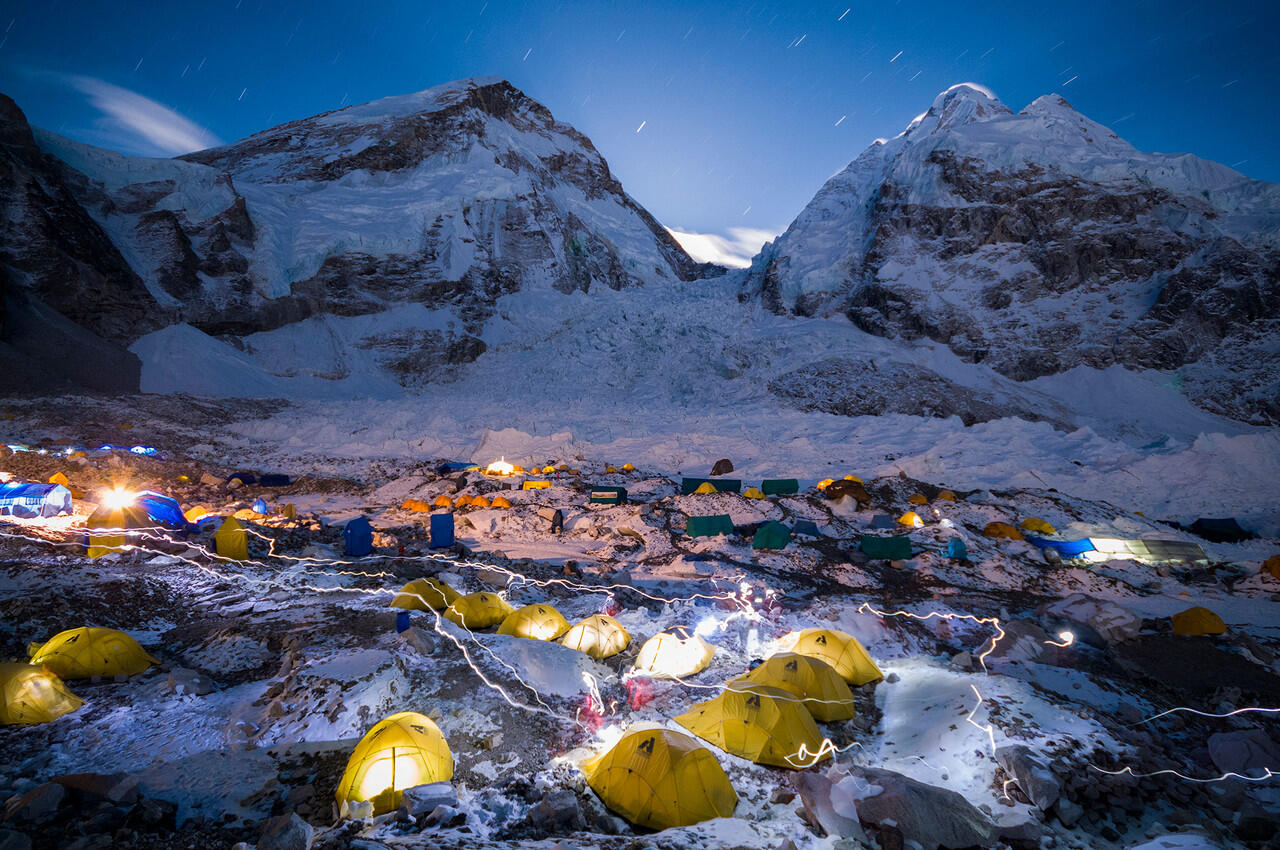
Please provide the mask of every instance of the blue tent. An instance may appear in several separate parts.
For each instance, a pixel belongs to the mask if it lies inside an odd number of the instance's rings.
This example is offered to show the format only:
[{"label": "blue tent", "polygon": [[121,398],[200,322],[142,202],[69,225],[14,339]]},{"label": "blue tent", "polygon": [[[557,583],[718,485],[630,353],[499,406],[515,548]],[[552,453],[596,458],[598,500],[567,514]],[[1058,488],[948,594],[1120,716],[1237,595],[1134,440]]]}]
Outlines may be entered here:
[{"label": "blue tent", "polygon": [[143,491],[135,495],[134,505],[144,511],[148,519],[153,523],[176,529],[186,528],[189,524],[178,501],[173,498],[154,491]]},{"label": "blue tent", "polygon": [[362,515],[347,522],[342,533],[345,544],[345,555],[353,557],[363,557],[371,554],[373,547],[373,529],[368,519]]},{"label": "blue tent", "polygon": [[437,513],[431,515],[429,520],[430,548],[434,549],[450,547],[455,543],[455,525],[453,513]]},{"label": "blue tent", "polygon": [[874,529],[884,529],[889,530],[897,528],[897,524],[891,515],[878,514],[872,517],[871,527]]},{"label": "blue tent", "polygon": [[945,552],[946,557],[953,559],[963,559],[967,558],[967,549],[963,540],[959,538],[952,538],[948,543]]},{"label": "blue tent", "polygon": [[263,498],[260,497],[254,501],[251,509],[257,513],[265,515],[270,512],[267,504]]},{"label": "blue tent", "polygon": [[1075,541],[1056,541],[1034,536],[1025,536],[1026,541],[1041,549],[1052,549],[1058,552],[1063,558],[1073,558],[1090,551],[1094,551],[1095,547],[1088,538]]},{"label": "blue tent", "polygon": [[817,526],[813,521],[800,519],[795,521],[792,531],[793,535],[803,535],[817,538],[822,536]]},{"label": "blue tent", "polygon": [[9,515],[22,518],[49,517],[72,512],[72,497],[69,489],[63,485],[15,482],[0,484],[0,515]]}]

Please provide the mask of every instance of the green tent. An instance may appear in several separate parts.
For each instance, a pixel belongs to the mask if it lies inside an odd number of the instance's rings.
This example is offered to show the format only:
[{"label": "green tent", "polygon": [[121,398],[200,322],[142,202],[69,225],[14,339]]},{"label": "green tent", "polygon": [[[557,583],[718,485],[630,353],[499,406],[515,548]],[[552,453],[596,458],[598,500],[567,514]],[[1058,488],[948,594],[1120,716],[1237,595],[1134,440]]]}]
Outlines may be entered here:
[{"label": "green tent", "polygon": [[734,534],[734,527],[730,516],[726,514],[704,516],[689,516],[687,524],[687,535],[692,538],[707,536],[714,536],[722,534],[729,535]]},{"label": "green tent", "polygon": [[912,556],[911,542],[909,536],[876,537],[870,536],[860,536],[860,550],[870,558],[894,560],[906,559]]},{"label": "green tent", "polygon": [[593,486],[590,490],[589,502],[597,504],[626,504],[628,500],[627,490],[621,486]]},{"label": "green tent", "polygon": [[782,523],[775,521],[769,521],[760,526],[753,538],[752,544],[754,549],[783,549],[791,541],[791,531]]},{"label": "green tent", "polygon": [[792,478],[790,479],[767,479],[762,481],[761,488],[762,492],[767,496],[778,495],[789,495],[798,493],[799,489],[799,484],[797,479]]},{"label": "green tent", "polygon": [[741,481],[733,479],[693,478],[682,478],[681,495],[691,495],[704,483],[710,483],[719,492],[727,492],[738,493],[741,489]]}]

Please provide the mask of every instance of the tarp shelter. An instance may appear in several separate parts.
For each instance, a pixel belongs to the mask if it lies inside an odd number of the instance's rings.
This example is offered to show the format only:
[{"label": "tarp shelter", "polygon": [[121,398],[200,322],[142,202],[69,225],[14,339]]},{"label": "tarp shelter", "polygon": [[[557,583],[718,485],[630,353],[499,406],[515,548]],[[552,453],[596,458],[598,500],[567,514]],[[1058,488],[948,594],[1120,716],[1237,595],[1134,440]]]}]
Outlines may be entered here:
[{"label": "tarp shelter", "polygon": [[73,510],[72,495],[68,487],[58,484],[45,483],[9,482],[0,485],[0,514],[29,519],[40,517],[52,517],[63,513],[70,514]]},{"label": "tarp shelter", "polygon": [[705,483],[710,484],[718,492],[726,492],[739,493],[741,489],[741,480],[718,478],[682,478],[681,495],[689,495],[695,493],[701,485]]},{"label": "tarp shelter", "polygon": [[807,536],[817,538],[822,536],[815,522],[808,520],[795,520],[792,530],[792,534],[796,536]]},{"label": "tarp shelter", "polygon": [[439,513],[430,515],[429,526],[430,548],[435,549],[453,546],[455,542],[455,519],[453,513]]},{"label": "tarp shelter", "polygon": [[552,482],[547,480],[525,480],[522,485],[522,490],[530,490],[547,489],[552,486]]},{"label": "tarp shelter", "polygon": [[655,678],[681,678],[694,675],[707,667],[714,656],[715,647],[700,636],[683,627],[677,627],[652,636],[641,647],[634,666],[634,673]]},{"label": "tarp shelter", "polygon": [[107,533],[90,533],[86,540],[87,556],[93,558],[124,549],[128,543],[127,529],[169,528],[184,529],[188,527],[188,521],[178,502],[173,498],[151,491],[145,491],[133,495],[131,503],[115,508],[101,506],[85,521],[88,529],[105,529]]},{"label": "tarp shelter", "polygon": [[798,493],[799,489],[799,484],[797,479],[791,478],[786,479],[766,479],[761,482],[761,489],[766,496],[781,495],[789,495]]},{"label": "tarp shelter", "polygon": [[607,614],[595,614],[584,619],[571,627],[559,641],[563,646],[581,651],[597,660],[608,658],[621,652],[630,644],[631,636],[617,620]]},{"label": "tarp shelter", "polygon": [[342,816],[346,816],[351,803],[371,800],[374,816],[390,812],[400,807],[404,790],[420,785],[449,781],[453,778],[454,760],[442,732],[430,718],[415,712],[402,712],[389,716],[378,723],[359,741],[351,755],[335,794]]},{"label": "tarp shelter", "polygon": [[462,596],[457,591],[443,581],[433,577],[426,577],[410,581],[392,598],[391,607],[412,610],[443,610]]},{"label": "tarp shelter", "polygon": [[254,501],[251,508],[258,514],[265,515],[269,513],[269,507],[263,498],[260,497]]},{"label": "tarp shelter", "polygon": [[823,737],[811,714],[793,694],[780,688],[748,682],[730,682],[721,693],[713,699],[695,704],[689,711],[674,718],[675,722],[717,747],[756,763],[794,769],[804,768],[830,757],[830,752],[821,753]]},{"label": "tarp shelter", "polygon": [[74,711],[83,705],[83,701],[74,695],[70,691],[57,675],[39,666],[20,663],[0,663],[0,725],[22,725],[49,722]]},{"label": "tarp shelter", "polygon": [[998,539],[1023,540],[1024,536],[1020,530],[1016,527],[1007,523],[996,521],[987,524],[982,531],[983,535],[989,538]]},{"label": "tarp shelter", "polygon": [[624,735],[610,750],[584,763],[582,768],[588,784],[607,807],[637,826],[657,830],[690,825],[718,817],[732,817],[737,804],[737,795],[714,754],[691,737],[668,729],[652,728],[633,730]]},{"label": "tarp shelter", "polygon": [[598,485],[591,488],[588,502],[595,504],[626,504],[628,500],[627,490],[623,487]]},{"label": "tarp shelter", "polygon": [[721,535],[731,535],[735,532],[731,517],[727,514],[688,517],[686,533],[692,538]]},{"label": "tarp shelter", "polygon": [[1209,609],[1202,606],[1195,606],[1170,616],[1174,634],[1186,636],[1196,636],[1224,634],[1228,629],[1219,615]]},{"label": "tarp shelter", "polygon": [[782,643],[790,652],[825,661],[846,681],[855,686],[860,686],[883,679],[883,674],[860,642],[852,635],[836,629],[810,628],[786,636]]},{"label": "tarp shelter", "polygon": [[963,540],[959,538],[953,538],[948,541],[945,552],[945,556],[951,559],[960,560],[967,558],[967,548]]},{"label": "tarp shelter", "polygon": [[1092,549],[1097,551],[1101,556],[1133,559],[1143,561],[1184,561],[1188,562],[1207,561],[1208,557],[1201,547],[1195,543],[1171,540],[1131,540],[1111,538],[1089,538]]},{"label": "tarp shelter", "polygon": [[771,520],[762,524],[753,537],[752,545],[755,550],[766,549],[776,550],[785,548],[791,538],[791,531],[786,526],[779,522]]},{"label": "tarp shelter", "polygon": [[863,554],[872,559],[902,560],[912,557],[912,551],[910,538],[906,536],[876,537],[867,535],[862,535],[859,541],[859,547]]},{"label": "tarp shelter", "polygon": [[225,480],[227,484],[238,481],[240,486],[246,486],[258,484],[258,475],[251,471],[236,471]]},{"label": "tarp shelter", "polygon": [[370,555],[373,549],[373,529],[367,517],[359,516],[347,522],[343,528],[344,552],[347,557],[362,557]]},{"label": "tarp shelter", "polygon": [[290,476],[283,474],[275,474],[265,473],[259,476],[258,485],[262,487],[271,488],[289,486],[292,482]]},{"label": "tarp shelter", "polygon": [[42,665],[63,679],[80,679],[95,676],[111,677],[117,675],[131,676],[142,672],[157,661],[149,656],[133,638],[124,632],[107,628],[80,627],[63,631],[33,650],[31,660],[32,665]]},{"label": "tarp shelter", "polygon": [[516,610],[505,618],[499,627],[498,634],[507,635],[521,638],[551,641],[558,639],[570,629],[570,624],[557,609],[549,605],[538,603],[533,603]]},{"label": "tarp shelter", "polygon": [[852,718],[855,713],[854,697],[847,683],[826,661],[792,652],[783,652],[771,656],[745,676],[748,681],[780,688],[802,698],[803,704],[818,722],[831,722]]},{"label": "tarp shelter", "polygon": [[1221,542],[1232,543],[1255,538],[1254,533],[1242,528],[1234,518],[1199,518],[1192,523],[1188,530],[1211,542]]},{"label": "tarp shelter", "polygon": [[234,560],[248,560],[248,534],[246,528],[234,517],[228,517],[221,523],[214,536],[216,553],[219,557]]},{"label": "tarp shelter", "polygon": [[488,592],[469,593],[455,600],[445,610],[443,616],[451,622],[469,630],[477,630],[497,626],[514,611],[513,607],[497,594]]},{"label": "tarp shelter", "polygon": [[1093,542],[1089,538],[1073,541],[1055,541],[1028,535],[1025,539],[1034,546],[1043,549],[1054,549],[1062,558],[1073,558],[1094,550]]}]

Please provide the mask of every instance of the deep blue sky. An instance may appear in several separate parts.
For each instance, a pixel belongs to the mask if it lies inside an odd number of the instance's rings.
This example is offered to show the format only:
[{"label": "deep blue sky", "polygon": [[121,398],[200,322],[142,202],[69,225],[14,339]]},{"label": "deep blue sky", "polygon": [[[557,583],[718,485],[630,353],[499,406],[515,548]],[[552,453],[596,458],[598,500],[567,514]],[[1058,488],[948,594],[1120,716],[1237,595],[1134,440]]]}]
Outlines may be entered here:
[{"label": "deep blue sky", "polygon": [[[981,82],[1015,110],[1054,90],[1143,150],[1188,151],[1228,164],[1253,177],[1280,182],[1280,59],[1280,1],[980,3],[913,0],[875,3],[827,2],[476,2],[460,3],[227,0],[213,2],[96,3],[4,0],[0,17],[0,90],[15,98],[33,123],[78,139],[135,153],[156,153],[198,140],[230,141],[287,120],[469,76],[502,75],[592,138],[628,191],[669,227],[723,234],[734,228],[784,229],[821,184],[877,137],[895,135],[942,90],[959,81]],[[129,97],[131,92],[170,108],[192,124]]]}]

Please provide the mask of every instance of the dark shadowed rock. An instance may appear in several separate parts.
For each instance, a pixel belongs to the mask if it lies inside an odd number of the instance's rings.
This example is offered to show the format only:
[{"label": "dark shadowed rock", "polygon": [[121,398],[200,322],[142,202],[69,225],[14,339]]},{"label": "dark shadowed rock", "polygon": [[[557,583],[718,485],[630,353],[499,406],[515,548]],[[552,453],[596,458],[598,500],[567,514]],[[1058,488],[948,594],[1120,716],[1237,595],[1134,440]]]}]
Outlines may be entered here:
[{"label": "dark shadowed rock", "polygon": [[1030,749],[1024,745],[1007,745],[997,749],[995,755],[997,762],[1014,781],[1032,803],[1042,811],[1046,811],[1058,800],[1061,790],[1061,785],[1051,770],[1035,757]]},{"label": "dark shadowed rock", "polygon": [[999,831],[993,822],[956,792],[922,783],[892,771],[865,767],[852,767],[848,779],[856,783],[857,814],[864,823],[873,824],[889,821],[899,829],[907,841],[915,841],[927,850],[938,848],[967,848],[975,846],[990,846]]},{"label": "dark shadowed rock", "polygon": [[310,850],[314,837],[314,828],[295,813],[271,818],[265,824],[257,845],[257,850]]}]

